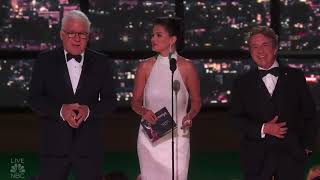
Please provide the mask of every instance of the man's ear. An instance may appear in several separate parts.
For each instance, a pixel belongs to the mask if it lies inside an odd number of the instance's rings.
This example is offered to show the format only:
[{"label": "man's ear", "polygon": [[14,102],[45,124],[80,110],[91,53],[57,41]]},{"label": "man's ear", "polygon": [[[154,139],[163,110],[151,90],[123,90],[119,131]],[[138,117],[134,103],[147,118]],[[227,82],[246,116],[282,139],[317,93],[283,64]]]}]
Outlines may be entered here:
[{"label": "man's ear", "polygon": [[273,44],[274,51],[273,54],[275,57],[277,55],[279,46],[277,44]]}]

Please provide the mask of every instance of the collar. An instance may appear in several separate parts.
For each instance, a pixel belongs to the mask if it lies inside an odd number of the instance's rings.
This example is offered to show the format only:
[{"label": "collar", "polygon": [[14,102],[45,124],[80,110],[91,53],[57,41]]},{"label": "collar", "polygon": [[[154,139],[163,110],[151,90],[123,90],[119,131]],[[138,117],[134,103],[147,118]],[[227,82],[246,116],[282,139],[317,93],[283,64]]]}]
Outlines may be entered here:
[{"label": "collar", "polygon": [[258,70],[267,70],[271,69],[275,67],[279,67],[279,63],[276,61],[278,60],[274,61],[273,65],[267,69],[263,68],[258,66]]},{"label": "collar", "polygon": [[[84,60],[84,52],[80,54],[82,58],[80,63],[78,64],[82,65]],[[68,53],[64,48],[64,55],[66,64],[67,62],[67,53]]]},{"label": "collar", "polygon": [[[157,58],[160,62],[162,64],[169,64],[167,65],[171,64],[169,62],[169,56],[163,56],[159,54],[157,57]],[[171,55],[171,58],[173,58],[177,60],[178,56],[178,55],[176,51]]]}]

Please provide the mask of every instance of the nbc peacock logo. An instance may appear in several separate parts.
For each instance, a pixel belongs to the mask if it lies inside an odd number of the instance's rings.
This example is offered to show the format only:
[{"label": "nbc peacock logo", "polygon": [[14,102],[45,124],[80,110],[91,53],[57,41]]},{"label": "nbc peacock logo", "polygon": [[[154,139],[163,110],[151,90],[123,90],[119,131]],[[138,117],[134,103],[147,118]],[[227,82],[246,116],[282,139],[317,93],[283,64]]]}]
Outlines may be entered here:
[{"label": "nbc peacock logo", "polygon": [[26,171],[24,165],[24,159],[22,158],[12,158],[11,161],[11,167],[10,171],[11,179],[24,179],[25,177],[25,173]]}]

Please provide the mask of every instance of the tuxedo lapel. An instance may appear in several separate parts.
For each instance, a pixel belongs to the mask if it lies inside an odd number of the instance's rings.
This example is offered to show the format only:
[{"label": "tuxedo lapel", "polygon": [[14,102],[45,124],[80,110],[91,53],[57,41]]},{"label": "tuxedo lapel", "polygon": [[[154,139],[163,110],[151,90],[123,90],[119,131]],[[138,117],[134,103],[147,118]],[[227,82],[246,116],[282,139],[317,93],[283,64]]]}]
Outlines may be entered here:
[{"label": "tuxedo lapel", "polygon": [[263,99],[262,100],[270,99],[271,97],[271,96],[265,84],[262,79],[261,75],[259,73],[258,68],[254,73],[255,81],[257,89],[258,87],[259,97]]},{"label": "tuxedo lapel", "polygon": [[[290,88],[290,86],[287,82],[287,73],[283,71],[285,70],[282,68],[280,68],[280,71],[277,83],[274,91],[273,96],[272,98],[277,99],[278,104],[282,104],[282,103],[287,101],[283,99],[286,97],[284,95],[288,90],[291,91],[287,88]],[[285,107],[281,105],[280,105],[279,107]]]},{"label": "tuxedo lapel", "polygon": [[85,51],[84,58],[84,60],[81,73],[80,77],[76,91],[76,94],[74,95],[78,96],[81,91],[82,87],[84,87],[85,86],[86,78],[89,76],[87,75],[92,64],[94,59],[90,53],[89,51]]},{"label": "tuxedo lapel", "polygon": [[253,95],[252,98],[255,103],[253,103],[257,112],[261,118],[260,121],[263,123],[267,122],[275,116],[276,109],[273,103],[273,99],[275,94],[273,92],[273,96],[271,96],[264,82],[263,81],[258,69],[254,72],[253,78],[254,76],[255,80],[253,86],[254,92],[250,93]]},{"label": "tuxedo lapel", "polygon": [[283,68],[280,65],[279,70],[279,76],[274,90],[273,95],[274,96],[280,96],[283,91],[284,93],[284,87],[286,87],[286,85],[284,85],[286,82],[286,73],[285,73]]},{"label": "tuxedo lapel", "polygon": [[57,55],[57,66],[58,76],[62,78],[62,82],[64,83],[66,91],[70,96],[68,97],[73,97],[74,95],[72,86],[71,81],[69,74],[68,68],[66,62],[64,53],[63,48]]}]

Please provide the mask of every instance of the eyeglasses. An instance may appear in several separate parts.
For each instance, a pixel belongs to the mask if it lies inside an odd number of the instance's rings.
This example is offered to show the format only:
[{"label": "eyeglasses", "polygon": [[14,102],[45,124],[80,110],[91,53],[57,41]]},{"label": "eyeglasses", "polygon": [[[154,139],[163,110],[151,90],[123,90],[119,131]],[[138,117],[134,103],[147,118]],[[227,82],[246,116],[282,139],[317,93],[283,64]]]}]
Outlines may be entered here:
[{"label": "eyeglasses", "polygon": [[66,33],[68,38],[72,38],[76,37],[77,34],[81,39],[86,39],[88,37],[89,33],[85,32],[78,32],[80,33],[76,32],[70,32],[63,30],[64,33]]}]

